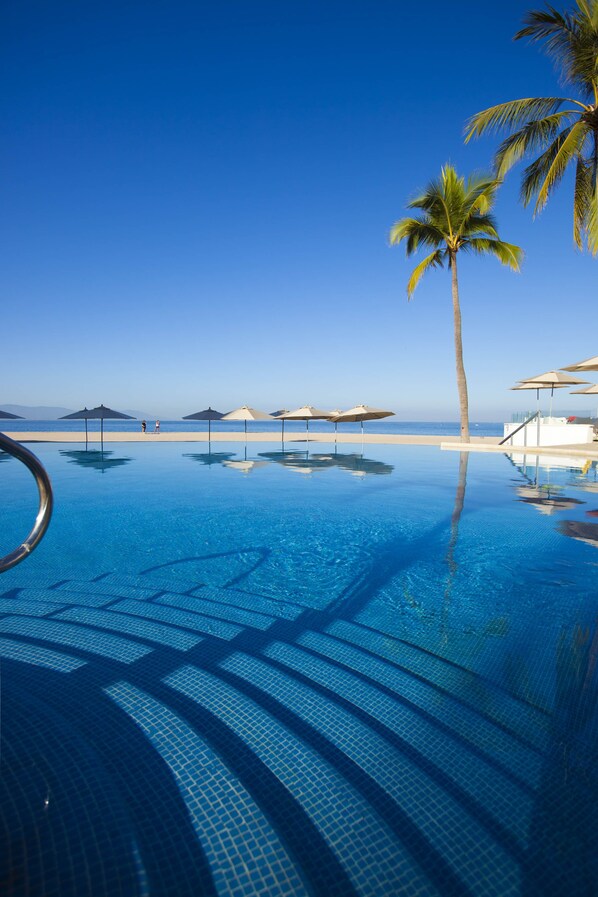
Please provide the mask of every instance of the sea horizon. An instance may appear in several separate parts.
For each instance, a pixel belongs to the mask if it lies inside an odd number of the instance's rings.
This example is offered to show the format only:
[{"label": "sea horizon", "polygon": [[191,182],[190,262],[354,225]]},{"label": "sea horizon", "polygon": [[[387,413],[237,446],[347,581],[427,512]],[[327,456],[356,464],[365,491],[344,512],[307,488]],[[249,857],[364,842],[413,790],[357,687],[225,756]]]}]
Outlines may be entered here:
[{"label": "sea horizon", "polygon": [[[459,436],[461,424],[457,421],[374,421],[364,422],[365,434],[384,433],[402,435],[420,435]],[[0,429],[9,432],[81,432],[85,430],[84,420],[39,420],[17,419],[3,421]],[[160,419],[161,432],[208,432],[208,423],[203,421],[189,421],[177,419]],[[503,436],[503,422],[471,421],[470,426],[471,434],[481,436]],[[141,426],[141,419],[127,420],[104,420],[103,432],[137,432]],[[247,426],[248,432],[266,433],[278,430],[281,426],[281,420],[266,421],[248,421]],[[213,421],[211,427],[212,432],[240,432],[244,430],[244,421]],[[334,434],[334,425],[324,421],[310,421],[309,432]],[[305,421],[285,421],[285,433],[301,433],[306,431]],[[338,433],[352,433],[361,432],[361,423],[338,423]],[[100,432],[100,420],[88,420],[88,433]],[[148,432],[152,432],[155,424],[155,418],[147,418]]]}]

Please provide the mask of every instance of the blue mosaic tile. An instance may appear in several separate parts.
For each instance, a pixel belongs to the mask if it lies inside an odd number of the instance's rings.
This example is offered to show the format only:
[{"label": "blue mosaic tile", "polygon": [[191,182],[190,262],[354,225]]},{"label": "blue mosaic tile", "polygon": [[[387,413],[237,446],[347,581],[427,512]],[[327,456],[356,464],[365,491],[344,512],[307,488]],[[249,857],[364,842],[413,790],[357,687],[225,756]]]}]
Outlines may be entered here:
[{"label": "blue mosaic tile", "polygon": [[129,634],[156,643],[182,651],[187,651],[194,647],[202,641],[201,637],[193,635],[185,631],[178,630],[172,627],[109,611],[84,608],[71,608],[57,614],[55,618],[75,622],[79,622],[104,629]]},{"label": "blue mosaic tile", "polygon": [[221,589],[210,586],[202,586],[195,589],[190,593],[205,599],[228,605],[251,610],[268,616],[290,620],[295,620],[305,611],[305,607],[285,601],[266,598],[256,593],[249,593],[234,589]]},{"label": "blue mosaic tile", "polygon": [[131,663],[148,654],[151,649],[116,636],[103,634],[81,626],[48,620],[33,619],[14,616],[16,617],[0,619],[0,632],[19,635],[70,646],[82,651],[103,656],[127,664]]},{"label": "blue mosaic tile", "polygon": [[124,600],[111,606],[112,610],[141,617],[147,619],[153,619],[185,629],[206,634],[223,639],[232,639],[243,630],[236,625],[197,614],[147,602],[142,602],[131,600]]},{"label": "blue mosaic tile", "polygon": [[7,639],[0,638],[0,657],[38,666],[46,667],[61,672],[69,672],[85,665],[85,661],[50,649]]},{"label": "blue mosaic tile", "polygon": [[397,858],[396,842],[393,835],[374,811],[330,765],[251,701],[213,676],[193,667],[184,667],[166,678],[166,683],[212,712],[243,739],[305,809],[338,856],[354,885],[361,894],[396,895],[404,884]]},{"label": "blue mosaic tile", "polygon": [[200,597],[167,595],[158,597],[158,603],[164,604],[182,609],[215,617],[229,622],[262,630],[266,630],[274,622],[274,618],[236,607],[232,605],[227,605],[209,600],[204,600]]},{"label": "blue mosaic tile", "polygon": [[105,691],[139,725],[173,772],[201,843],[208,859],[217,893],[223,897],[232,894],[260,894],[263,880],[269,878],[268,897],[304,896],[308,894],[300,875],[267,819],[242,786],[200,736],[187,724],[166,707],[126,682],[118,682]]}]

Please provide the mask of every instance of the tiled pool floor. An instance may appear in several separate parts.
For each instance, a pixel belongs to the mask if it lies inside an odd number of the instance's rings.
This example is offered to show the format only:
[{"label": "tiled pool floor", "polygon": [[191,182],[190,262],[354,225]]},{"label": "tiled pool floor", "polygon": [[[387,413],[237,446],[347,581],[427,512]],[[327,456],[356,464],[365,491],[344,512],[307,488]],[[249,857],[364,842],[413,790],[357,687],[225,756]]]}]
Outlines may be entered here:
[{"label": "tiled pool floor", "polygon": [[562,643],[562,660],[568,684],[572,662],[577,665],[580,692],[562,695],[555,713],[506,692],[490,680],[422,644],[413,644],[346,617],[230,588],[200,587],[172,594],[163,581],[106,574],[87,582],[68,580],[11,588],[0,594],[0,646],[5,680],[2,777],[4,827],[8,842],[5,894],[18,895],[254,895],[421,895],[592,894],[595,835],[595,764],[576,754],[581,719],[593,710],[590,683],[598,645]]}]

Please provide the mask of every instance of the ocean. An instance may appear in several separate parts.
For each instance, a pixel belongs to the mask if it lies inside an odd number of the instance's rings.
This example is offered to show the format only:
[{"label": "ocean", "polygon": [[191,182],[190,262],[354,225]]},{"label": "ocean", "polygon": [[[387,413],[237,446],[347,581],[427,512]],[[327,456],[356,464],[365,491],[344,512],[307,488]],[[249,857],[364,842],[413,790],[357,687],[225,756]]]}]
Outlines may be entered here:
[{"label": "ocean", "polygon": [[[460,424],[455,421],[370,421],[364,423],[364,433],[384,433],[402,435],[458,436],[460,432]],[[22,419],[0,421],[1,429],[6,432],[83,432],[85,428],[84,421],[54,420],[35,420]],[[161,432],[207,432],[208,428],[207,422],[176,420],[161,420]],[[470,422],[471,436],[503,436],[503,422]],[[104,432],[131,432],[140,431],[140,420],[104,420]],[[266,421],[254,422],[250,421],[247,425],[248,432],[275,432],[281,425],[279,421]],[[244,427],[243,421],[219,422],[212,422],[212,431],[242,432]],[[324,421],[311,421],[309,427],[310,432],[319,433],[334,433],[333,425]],[[285,421],[285,434],[305,432],[305,423],[301,421]],[[361,427],[360,423],[338,424],[338,433],[351,433],[360,432]],[[88,425],[88,432],[100,432],[100,420],[89,420]],[[153,432],[155,420],[147,420],[147,432]]]}]

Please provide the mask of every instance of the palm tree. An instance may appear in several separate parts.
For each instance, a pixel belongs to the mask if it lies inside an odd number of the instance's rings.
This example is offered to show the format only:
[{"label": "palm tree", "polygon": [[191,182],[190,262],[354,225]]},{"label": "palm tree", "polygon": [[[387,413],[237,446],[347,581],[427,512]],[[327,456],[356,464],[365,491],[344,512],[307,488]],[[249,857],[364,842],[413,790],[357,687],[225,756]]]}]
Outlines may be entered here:
[{"label": "palm tree", "polygon": [[561,71],[561,83],[574,87],[578,94],[578,98],[556,97],[526,98],[499,104],[474,115],[466,124],[466,142],[487,132],[511,132],[500,145],[495,157],[496,176],[502,178],[513,165],[526,156],[537,156],[524,170],[521,188],[521,200],[526,207],[535,197],[534,215],[543,209],[551,193],[571,165],[575,167],[573,222],[573,239],[580,250],[585,244],[593,255],[598,254],[598,0],[577,0],[575,10],[561,13],[549,5],[545,11],[531,11],[524,18],[525,26],[515,36],[516,40],[526,38],[535,43],[543,42],[547,53],[554,59]]},{"label": "palm tree", "polygon": [[494,255],[502,262],[518,272],[523,253],[520,248],[499,239],[494,218],[491,214],[499,181],[488,175],[474,175],[466,181],[448,163],[441,171],[440,178],[430,183],[423,193],[411,201],[407,207],[420,210],[420,216],[403,218],[395,223],[390,232],[390,242],[394,245],[406,240],[406,249],[408,258],[421,247],[432,247],[433,251],[422,260],[413,271],[407,285],[407,293],[410,300],[422,276],[429,268],[443,267],[446,260],[451,271],[457,382],[460,403],[461,439],[469,441],[469,419],[467,386],[463,360],[460,307],[457,268],[457,256],[460,251]]}]

